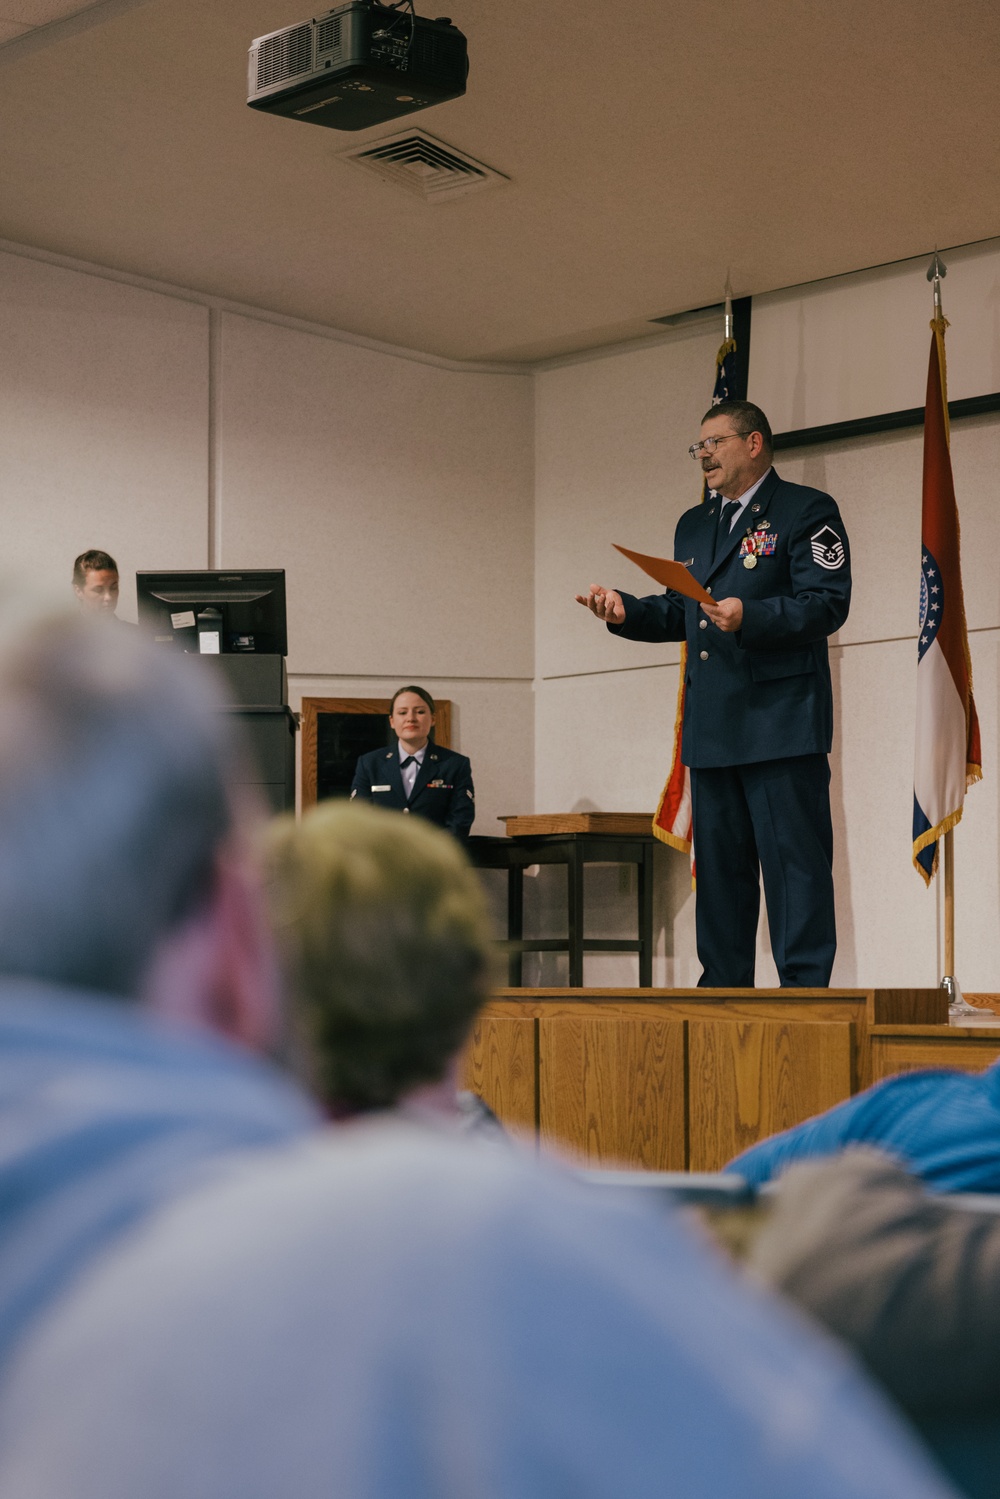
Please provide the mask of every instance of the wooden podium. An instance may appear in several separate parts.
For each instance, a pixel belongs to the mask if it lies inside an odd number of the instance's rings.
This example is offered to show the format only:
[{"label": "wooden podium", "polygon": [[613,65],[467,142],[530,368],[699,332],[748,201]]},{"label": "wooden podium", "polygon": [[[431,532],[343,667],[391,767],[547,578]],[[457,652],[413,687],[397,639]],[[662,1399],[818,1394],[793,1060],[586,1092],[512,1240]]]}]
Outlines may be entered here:
[{"label": "wooden podium", "polygon": [[[585,1164],[655,1170],[717,1170],[749,1145],[844,1100],[872,1081],[872,1036],[927,1034],[948,1044],[947,997],[940,989],[804,989],[800,990],[534,989],[510,988],[498,991],[477,1020],[465,1058],[465,1081],[510,1127]],[[1000,1052],[999,1030],[976,1051],[983,1067]],[[884,1045],[877,1045],[880,1071],[884,1066]],[[942,1065],[939,1053],[923,1065]]]}]

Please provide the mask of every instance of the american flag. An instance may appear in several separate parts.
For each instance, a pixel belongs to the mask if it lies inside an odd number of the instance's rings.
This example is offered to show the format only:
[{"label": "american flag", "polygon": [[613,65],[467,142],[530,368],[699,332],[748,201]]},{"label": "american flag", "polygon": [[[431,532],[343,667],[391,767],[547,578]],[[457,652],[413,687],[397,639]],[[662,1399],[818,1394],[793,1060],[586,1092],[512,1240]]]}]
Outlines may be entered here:
[{"label": "american flag", "polygon": [[959,523],[950,456],[944,337],[947,320],[936,316],[932,329],[924,430],[921,558],[913,824],[913,863],[928,886],[939,865],[939,839],[961,820],[966,788],[982,777],[979,725],[974,701],[961,573]]},{"label": "american flag", "polygon": [[[657,838],[684,853],[692,853],[692,818],[690,773],[681,760],[681,743],[685,697],[686,645],[681,644],[679,685],[673,739],[672,765],[653,820],[653,832]],[[737,346],[733,338],[726,338],[719,349],[716,358],[716,375],[712,398],[713,407],[735,392],[735,357]],[[701,503],[705,502],[709,493],[708,484],[702,485]]]}]

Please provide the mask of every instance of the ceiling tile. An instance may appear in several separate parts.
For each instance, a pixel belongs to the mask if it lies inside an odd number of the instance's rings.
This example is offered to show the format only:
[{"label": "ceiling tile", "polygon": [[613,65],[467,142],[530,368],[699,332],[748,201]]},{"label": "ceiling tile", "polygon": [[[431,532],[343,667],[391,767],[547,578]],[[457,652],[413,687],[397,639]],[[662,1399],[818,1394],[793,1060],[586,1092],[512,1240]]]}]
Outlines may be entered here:
[{"label": "ceiling tile", "polygon": [[[348,145],[374,145],[402,127],[396,122],[354,135],[247,109],[246,51],[253,38],[309,16],[305,0],[104,0],[87,30],[78,19],[9,49],[0,97],[0,237],[437,354],[466,359],[535,359],[658,332],[648,319],[719,301],[728,275],[738,297],[1000,234],[1000,198],[986,190],[1000,161],[1000,112],[982,104],[996,92],[997,0],[973,0],[942,11],[938,0],[846,0],[818,11],[795,0],[759,0],[744,8],[715,0],[684,6],[657,0],[530,0],[456,1],[452,17],[470,41],[468,94],[407,118],[447,147],[494,167],[510,179],[502,192],[473,194],[434,207],[341,158]],[[0,21],[66,12],[68,0],[0,0]]]},{"label": "ceiling tile", "polygon": [[43,25],[66,18],[91,7],[96,0],[53,0],[5,0],[0,9],[0,23],[19,23],[22,29]]}]

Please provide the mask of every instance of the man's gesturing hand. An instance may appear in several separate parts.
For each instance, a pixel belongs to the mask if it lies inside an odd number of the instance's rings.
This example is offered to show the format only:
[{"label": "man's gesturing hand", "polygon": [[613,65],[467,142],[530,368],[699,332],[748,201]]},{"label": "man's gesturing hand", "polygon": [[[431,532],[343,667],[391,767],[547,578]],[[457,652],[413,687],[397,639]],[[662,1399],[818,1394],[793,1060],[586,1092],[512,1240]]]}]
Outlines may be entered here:
[{"label": "man's gesturing hand", "polygon": [[588,596],[576,595],[576,601],[586,607],[600,619],[611,625],[621,625],[625,619],[625,610],[620,596],[616,591],[591,584]]},{"label": "man's gesturing hand", "polygon": [[701,608],[711,621],[723,632],[732,633],[737,631],[742,627],[743,613],[743,602],[737,598],[727,598],[713,603],[702,603]]}]

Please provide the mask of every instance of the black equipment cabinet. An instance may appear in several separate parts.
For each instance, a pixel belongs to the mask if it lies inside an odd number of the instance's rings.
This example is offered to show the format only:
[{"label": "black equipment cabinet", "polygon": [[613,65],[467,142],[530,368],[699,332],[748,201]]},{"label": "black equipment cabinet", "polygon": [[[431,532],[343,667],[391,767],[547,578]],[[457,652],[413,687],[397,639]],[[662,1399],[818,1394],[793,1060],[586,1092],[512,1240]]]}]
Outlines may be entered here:
[{"label": "black equipment cabinet", "polygon": [[187,660],[208,664],[192,668],[209,671],[222,678],[231,703],[224,711],[238,719],[246,751],[243,766],[237,772],[237,783],[254,786],[273,812],[293,811],[295,806],[295,739],[297,719],[287,704],[287,678],[284,657],[275,655],[190,654]]}]

